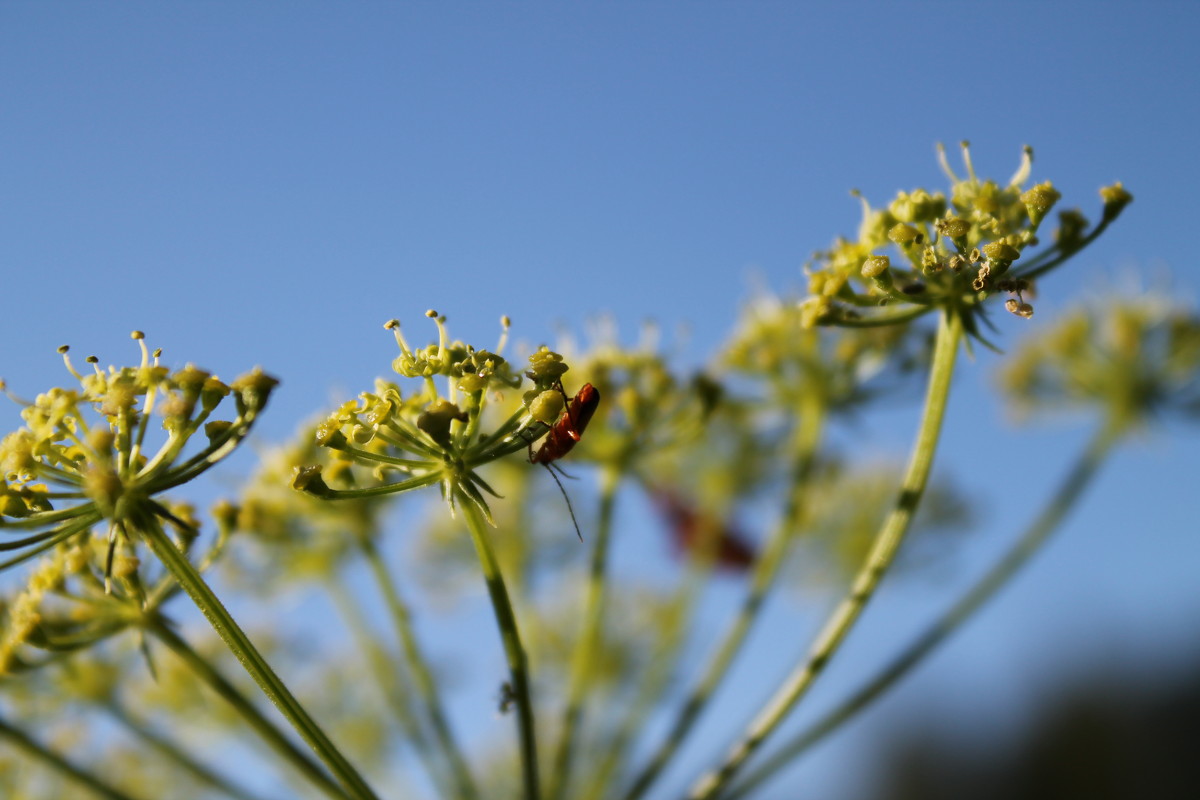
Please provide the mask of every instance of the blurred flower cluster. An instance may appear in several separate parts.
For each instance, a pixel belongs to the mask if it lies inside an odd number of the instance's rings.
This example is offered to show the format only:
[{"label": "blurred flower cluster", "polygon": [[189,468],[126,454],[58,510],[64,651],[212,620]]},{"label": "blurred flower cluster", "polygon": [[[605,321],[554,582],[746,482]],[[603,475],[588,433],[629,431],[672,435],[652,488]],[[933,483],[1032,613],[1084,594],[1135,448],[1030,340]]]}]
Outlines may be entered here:
[{"label": "blurred flower cluster", "polygon": [[1001,373],[1001,386],[1019,414],[1026,415],[1041,410],[1096,407],[1117,427],[1133,426],[1171,414],[1193,417],[1200,413],[1200,321],[1195,313],[1161,292],[1114,296],[1062,314],[1049,329],[1023,343]]}]

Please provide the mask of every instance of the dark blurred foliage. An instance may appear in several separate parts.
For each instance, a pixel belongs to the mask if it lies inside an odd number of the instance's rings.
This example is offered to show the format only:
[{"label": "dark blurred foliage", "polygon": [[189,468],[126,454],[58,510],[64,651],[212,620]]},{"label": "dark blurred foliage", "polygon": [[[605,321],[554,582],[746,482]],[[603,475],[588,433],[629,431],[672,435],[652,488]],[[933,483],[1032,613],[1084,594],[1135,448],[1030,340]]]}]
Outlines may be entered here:
[{"label": "dark blurred foliage", "polygon": [[1200,659],[1193,659],[1189,676],[1162,682],[1132,676],[1091,678],[1064,688],[1061,699],[1044,709],[1019,739],[995,748],[980,748],[978,737],[969,742],[951,741],[942,736],[906,735],[890,755],[876,800],[1185,800],[1200,798]]}]

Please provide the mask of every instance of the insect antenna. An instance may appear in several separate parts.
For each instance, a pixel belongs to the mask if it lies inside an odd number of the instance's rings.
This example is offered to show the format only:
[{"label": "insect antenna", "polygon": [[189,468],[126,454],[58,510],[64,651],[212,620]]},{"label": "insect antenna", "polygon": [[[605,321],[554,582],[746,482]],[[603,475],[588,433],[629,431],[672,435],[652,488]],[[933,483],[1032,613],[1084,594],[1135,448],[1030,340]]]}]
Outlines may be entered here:
[{"label": "insect antenna", "polygon": [[554,480],[560,491],[565,501],[574,527],[578,537],[581,542],[583,541],[582,535],[568,495],[563,485],[554,470],[550,464],[544,464],[547,470]]}]

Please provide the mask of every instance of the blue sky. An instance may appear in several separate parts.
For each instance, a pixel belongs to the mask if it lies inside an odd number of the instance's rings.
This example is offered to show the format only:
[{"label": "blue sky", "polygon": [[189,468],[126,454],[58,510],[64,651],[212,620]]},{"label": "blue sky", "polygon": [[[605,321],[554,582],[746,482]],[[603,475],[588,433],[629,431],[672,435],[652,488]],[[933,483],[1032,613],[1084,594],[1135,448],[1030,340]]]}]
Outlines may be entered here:
[{"label": "blue sky", "polygon": [[[1191,3],[610,3],[287,3],[0,3],[0,374],[21,394],[62,383],[55,347],[66,342],[109,363],[133,357],[128,330],[142,328],[172,365],[191,360],[230,376],[259,363],[285,381],[262,430],[278,440],[339,392],[355,392],[386,370],[395,346],[379,325],[395,316],[417,330],[430,306],[448,315],[456,337],[490,344],[501,313],[512,316],[516,338],[538,343],[607,312],[631,338],[645,318],[691,329],[686,359],[702,361],[729,331],[754,279],[779,290],[797,287],[806,256],[858,225],[854,187],[879,204],[901,189],[943,186],[933,143],[970,139],[979,171],[1007,179],[1025,143],[1035,146],[1035,180],[1049,179],[1094,219],[1098,187],[1121,179],[1137,198],[1118,225],[1065,272],[1043,283],[1037,323],[1065,301],[1130,270],[1169,279],[1180,297],[1195,296],[1200,270],[1185,237],[1194,228],[1200,15]],[[1200,613],[1194,492],[1179,492],[1200,474],[1195,431],[1174,426],[1123,453],[1045,557],[973,628],[858,729],[832,743],[796,775],[850,793],[836,776],[861,760],[865,742],[915,713],[1016,720],[1058,675],[1096,659],[1154,662],[1177,652]],[[1015,435],[997,415],[982,447],[947,446],[938,467],[985,491],[989,522],[961,564],[969,575],[1030,514],[1086,435],[1085,428]],[[848,647],[845,669],[852,673],[920,624],[962,576],[948,575],[882,602]],[[988,355],[966,369],[949,415],[947,436],[977,442],[976,408],[992,410]],[[880,450],[907,446],[916,408],[880,427]],[[1002,322],[1007,342],[1029,326],[1016,318]],[[746,666],[773,674],[757,654]]]}]

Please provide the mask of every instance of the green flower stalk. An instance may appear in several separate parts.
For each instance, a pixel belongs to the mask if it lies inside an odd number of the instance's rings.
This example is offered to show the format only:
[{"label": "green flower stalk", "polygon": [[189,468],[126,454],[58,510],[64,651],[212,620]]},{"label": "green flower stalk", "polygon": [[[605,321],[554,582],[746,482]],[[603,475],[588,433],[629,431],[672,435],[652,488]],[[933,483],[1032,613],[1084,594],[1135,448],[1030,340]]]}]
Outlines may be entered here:
[{"label": "green flower stalk", "polygon": [[1058,527],[1089,485],[1117,440],[1112,429],[1103,428],[1052,496],[1046,508],[997,563],[953,605],[895,658],[889,662],[844,701],[805,730],[785,742],[768,758],[748,773],[744,778],[720,796],[722,800],[731,800],[745,796],[848,722],[899,681],[956,631],[1000,590],[1032,557]]},{"label": "green flower stalk", "polygon": [[945,313],[941,318],[923,415],[899,496],[879,531],[866,558],[846,595],[825,624],[806,657],[798,664],[759,713],[719,767],[706,773],[694,785],[688,797],[694,800],[713,797],[733,778],[807,691],[837,651],[886,573],[910,525],[928,481],[945,411],[956,357],[963,331],[960,318]]}]

